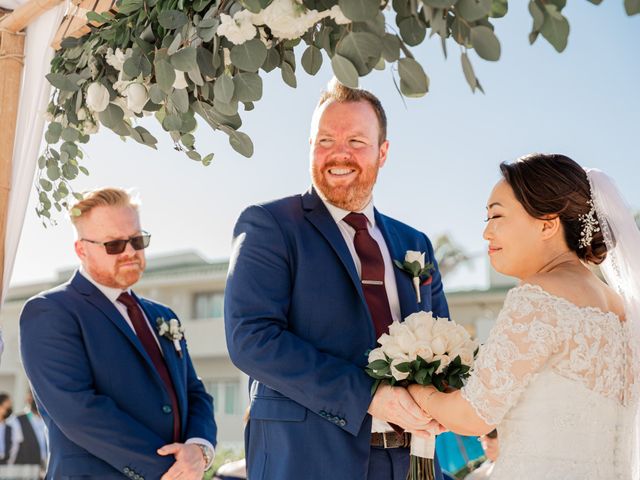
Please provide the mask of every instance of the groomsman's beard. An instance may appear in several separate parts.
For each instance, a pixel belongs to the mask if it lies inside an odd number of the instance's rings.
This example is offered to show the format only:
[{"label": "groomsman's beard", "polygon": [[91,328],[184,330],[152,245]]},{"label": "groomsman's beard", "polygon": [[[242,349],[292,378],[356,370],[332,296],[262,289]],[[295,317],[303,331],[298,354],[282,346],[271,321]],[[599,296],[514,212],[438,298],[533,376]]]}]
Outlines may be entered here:
[{"label": "groomsman's beard", "polygon": [[91,278],[100,284],[113,288],[117,288],[126,289],[138,282],[142,276],[146,265],[144,256],[135,254],[135,256],[126,258],[118,259],[111,271],[102,268],[98,268],[94,265],[85,265],[86,270],[90,274]]},{"label": "groomsman's beard", "polygon": [[[364,208],[370,200],[374,186],[376,182],[379,169],[379,164],[364,171],[356,165],[346,162],[336,163],[324,165],[320,170],[312,162],[311,169],[312,182],[320,197],[332,204],[347,211],[358,211]],[[355,179],[347,185],[335,186],[330,185],[324,174],[328,175],[328,170],[335,167],[355,168],[357,175]]]}]

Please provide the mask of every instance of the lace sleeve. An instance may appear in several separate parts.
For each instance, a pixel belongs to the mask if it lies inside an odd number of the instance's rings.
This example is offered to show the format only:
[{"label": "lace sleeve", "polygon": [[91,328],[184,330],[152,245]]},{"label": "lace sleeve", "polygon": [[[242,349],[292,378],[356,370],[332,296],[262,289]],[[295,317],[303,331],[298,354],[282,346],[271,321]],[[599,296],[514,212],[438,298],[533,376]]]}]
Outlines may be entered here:
[{"label": "lace sleeve", "polygon": [[535,373],[539,371],[549,358],[559,347],[562,335],[558,332],[556,315],[549,297],[525,285],[511,290],[486,343],[481,347],[471,375],[461,394],[473,407],[478,415],[489,425],[498,425],[505,415],[516,403]]}]

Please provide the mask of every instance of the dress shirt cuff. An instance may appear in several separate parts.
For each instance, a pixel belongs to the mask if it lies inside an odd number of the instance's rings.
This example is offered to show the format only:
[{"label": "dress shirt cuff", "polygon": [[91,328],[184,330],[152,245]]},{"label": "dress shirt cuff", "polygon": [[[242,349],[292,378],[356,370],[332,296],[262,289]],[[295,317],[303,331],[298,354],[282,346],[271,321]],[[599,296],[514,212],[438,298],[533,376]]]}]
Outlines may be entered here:
[{"label": "dress shirt cuff", "polygon": [[204,446],[210,449],[212,453],[210,463],[205,466],[205,470],[208,470],[212,465],[214,461],[215,457],[215,449],[213,445],[207,440],[202,438],[194,437],[186,440],[185,444],[199,444]]}]

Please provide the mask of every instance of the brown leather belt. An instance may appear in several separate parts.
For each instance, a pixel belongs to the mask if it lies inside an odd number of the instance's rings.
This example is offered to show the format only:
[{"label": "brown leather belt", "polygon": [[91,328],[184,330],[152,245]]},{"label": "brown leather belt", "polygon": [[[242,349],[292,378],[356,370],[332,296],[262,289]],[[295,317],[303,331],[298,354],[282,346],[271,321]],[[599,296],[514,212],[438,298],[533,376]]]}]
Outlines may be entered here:
[{"label": "brown leather belt", "polygon": [[385,448],[407,448],[410,446],[411,434],[406,432],[399,434],[395,432],[386,432],[382,433],[374,432],[371,436],[371,446]]}]

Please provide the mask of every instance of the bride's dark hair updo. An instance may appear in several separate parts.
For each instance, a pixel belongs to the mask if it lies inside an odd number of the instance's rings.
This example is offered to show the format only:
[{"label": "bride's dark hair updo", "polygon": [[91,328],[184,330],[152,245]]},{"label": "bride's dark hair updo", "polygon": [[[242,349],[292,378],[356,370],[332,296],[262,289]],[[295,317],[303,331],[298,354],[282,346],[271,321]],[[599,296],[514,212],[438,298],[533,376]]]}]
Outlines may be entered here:
[{"label": "bride's dark hair updo", "polygon": [[575,252],[581,260],[596,264],[602,263],[606,257],[607,249],[602,231],[593,232],[590,244],[585,247],[580,246],[581,233],[585,225],[579,216],[588,214],[591,209],[591,193],[590,184],[586,173],[582,167],[570,158],[559,154],[536,154],[525,155],[512,163],[503,162],[500,166],[501,173],[514,192],[516,199],[521,203],[528,214],[537,219],[547,219],[549,215],[558,216],[563,227],[565,240],[569,248]]}]

